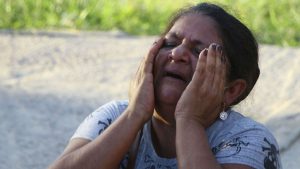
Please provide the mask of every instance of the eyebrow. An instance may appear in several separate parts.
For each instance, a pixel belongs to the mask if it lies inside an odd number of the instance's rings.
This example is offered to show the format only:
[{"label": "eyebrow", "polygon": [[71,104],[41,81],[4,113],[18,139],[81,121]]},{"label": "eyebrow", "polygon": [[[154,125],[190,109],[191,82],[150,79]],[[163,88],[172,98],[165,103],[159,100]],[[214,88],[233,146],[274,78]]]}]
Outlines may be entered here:
[{"label": "eyebrow", "polygon": [[[168,37],[176,39],[183,39],[181,35],[180,34],[180,33],[171,32],[167,34]],[[204,45],[206,44],[201,41],[202,40],[193,39],[189,39],[189,40],[192,44],[199,45]]]}]

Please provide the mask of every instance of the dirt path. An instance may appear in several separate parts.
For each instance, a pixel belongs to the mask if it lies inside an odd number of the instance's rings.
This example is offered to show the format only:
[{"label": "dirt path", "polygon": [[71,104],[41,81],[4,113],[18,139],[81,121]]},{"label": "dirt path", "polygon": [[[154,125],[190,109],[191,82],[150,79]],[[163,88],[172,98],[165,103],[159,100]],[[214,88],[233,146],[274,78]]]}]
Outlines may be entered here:
[{"label": "dirt path", "polygon": [[[134,73],[140,60],[156,37],[138,37],[128,36],[121,33],[103,32],[56,32],[14,33],[1,31],[0,36],[0,120],[0,168],[29,169],[46,168],[62,151],[75,129],[85,116],[102,104],[113,99],[126,99],[129,80]],[[274,133],[283,151],[283,157],[284,168],[296,169],[296,162],[300,160],[296,152],[300,152],[299,138],[300,132],[299,122],[300,104],[300,49],[284,48],[263,45],[260,50],[262,58],[260,62],[262,73],[254,92],[248,100],[237,108],[261,122],[266,124]]]}]

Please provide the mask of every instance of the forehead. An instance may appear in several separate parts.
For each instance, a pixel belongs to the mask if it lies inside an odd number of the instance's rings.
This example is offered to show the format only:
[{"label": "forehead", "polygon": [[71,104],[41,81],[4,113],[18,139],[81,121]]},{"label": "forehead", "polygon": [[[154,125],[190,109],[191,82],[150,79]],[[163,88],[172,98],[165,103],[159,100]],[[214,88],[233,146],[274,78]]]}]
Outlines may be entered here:
[{"label": "forehead", "polygon": [[187,15],[182,17],[177,20],[169,31],[166,36],[174,35],[175,33],[176,37],[178,37],[182,39],[187,39],[193,41],[199,41],[207,46],[212,43],[214,42],[222,45],[222,40],[219,32],[217,23],[210,17],[202,14],[189,14]]}]

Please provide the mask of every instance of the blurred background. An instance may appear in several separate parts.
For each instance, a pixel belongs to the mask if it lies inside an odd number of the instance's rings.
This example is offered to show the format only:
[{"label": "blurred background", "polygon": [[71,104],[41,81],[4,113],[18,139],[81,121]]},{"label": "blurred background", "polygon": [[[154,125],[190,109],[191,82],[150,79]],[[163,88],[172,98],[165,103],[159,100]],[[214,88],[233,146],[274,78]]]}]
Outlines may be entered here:
[{"label": "blurred background", "polygon": [[[0,29],[27,30],[55,30],[60,29],[89,30],[118,30],[135,35],[158,35],[165,27],[172,13],[177,9],[190,4],[194,4],[202,1],[182,0],[166,0],[162,1],[158,0],[74,0],[70,1],[66,0],[0,0]],[[300,42],[300,4],[299,0],[219,0],[217,1],[209,1],[220,4],[248,25],[254,32],[260,43],[275,44],[283,46],[297,46]]]},{"label": "blurred background", "polygon": [[[100,106],[112,100],[127,99],[128,87],[130,82],[142,57],[146,54],[150,46],[153,42],[165,28],[171,16],[177,9],[204,1],[179,0],[33,0],[0,0],[0,169],[34,169],[45,168],[61,154],[75,130],[87,115]],[[248,98],[235,108],[247,116],[251,117],[267,126],[273,133],[277,139],[279,145],[284,168],[293,169],[299,168],[300,154],[300,58],[300,0],[217,0],[205,2],[213,2],[219,4],[243,22],[252,30],[260,45],[260,61],[261,75],[254,89]]]}]

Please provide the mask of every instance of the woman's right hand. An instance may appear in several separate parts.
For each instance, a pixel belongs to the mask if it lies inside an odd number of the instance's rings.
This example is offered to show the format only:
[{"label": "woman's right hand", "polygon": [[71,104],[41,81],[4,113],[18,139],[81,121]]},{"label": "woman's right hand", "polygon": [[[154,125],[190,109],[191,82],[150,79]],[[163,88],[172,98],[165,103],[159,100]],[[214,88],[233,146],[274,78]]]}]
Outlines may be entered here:
[{"label": "woman's right hand", "polygon": [[161,48],[163,42],[163,38],[160,38],[158,41],[154,42],[153,46],[151,48],[146,56],[141,63],[137,71],[135,78],[131,83],[130,85],[129,96],[129,104],[127,109],[129,110],[130,114],[138,117],[142,118],[143,122],[147,121],[152,117],[154,110],[155,99],[154,98],[153,73],[153,67],[155,59],[155,57],[158,53],[160,48]]}]

